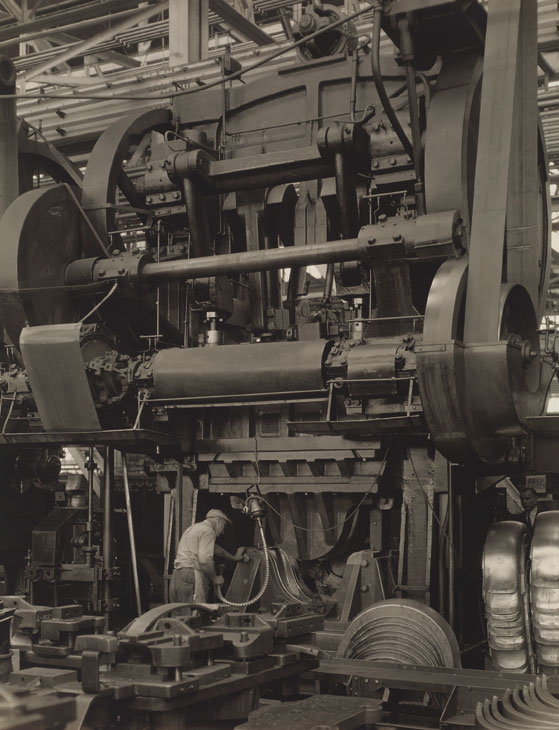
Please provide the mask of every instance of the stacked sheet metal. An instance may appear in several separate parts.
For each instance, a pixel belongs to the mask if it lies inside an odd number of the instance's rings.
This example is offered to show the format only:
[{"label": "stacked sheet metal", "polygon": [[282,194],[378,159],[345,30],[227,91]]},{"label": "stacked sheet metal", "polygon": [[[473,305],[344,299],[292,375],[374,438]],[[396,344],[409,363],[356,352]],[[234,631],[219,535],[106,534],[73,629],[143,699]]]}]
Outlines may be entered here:
[{"label": "stacked sheet metal", "polygon": [[534,730],[551,730],[555,728],[559,729],[559,701],[549,691],[545,677],[538,677],[535,683],[507,690],[501,700],[496,697],[478,703],[476,710],[476,718],[475,729],[480,730],[523,730],[527,728]]},{"label": "stacked sheet metal", "polygon": [[529,596],[527,563],[529,551],[529,538],[526,526],[519,522],[507,521],[492,525],[488,533],[483,554],[483,594],[487,623],[488,642],[493,667],[501,671],[514,672],[534,671],[534,662],[530,628]]},{"label": "stacked sheet metal", "polygon": [[360,659],[370,661],[438,667],[461,667],[459,646],[453,631],[447,622],[435,611],[426,605],[410,599],[389,599],[374,604],[362,612],[353,620],[344,634],[337,649],[337,656],[349,659]]},{"label": "stacked sheet metal", "polygon": [[530,574],[532,623],[538,667],[539,671],[554,675],[559,674],[559,511],[551,511],[539,514],[536,519],[531,551],[531,570]]},{"label": "stacked sheet metal", "polygon": [[45,431],[75,432],[100,430],[100,424],[85,370],[80,347],[80,339],[82,324],[75,323],[27,327],[22,330],[20,338],[21,352],[42,423]]}]

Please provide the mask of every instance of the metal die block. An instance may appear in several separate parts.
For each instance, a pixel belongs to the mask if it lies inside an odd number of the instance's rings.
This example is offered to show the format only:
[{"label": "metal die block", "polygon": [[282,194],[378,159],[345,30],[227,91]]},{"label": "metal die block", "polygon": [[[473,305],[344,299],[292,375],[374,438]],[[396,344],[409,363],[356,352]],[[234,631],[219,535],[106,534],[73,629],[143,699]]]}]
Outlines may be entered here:
[{"label": "metal die block", "polygon": [[115,654],[118,650],[118,640],[115,636],[109,635],[95,634],[93,635],[81,635],[76,637],[75,646],[75,651],[82,651],[86,650],[91,651],[97,651],[103,654]]},{"label": "metal die block", "polygon": [[324,626],[324,620],[322,616],[314,615],[308,615],[278,620],[276,628],[276,638],[279,640],[286,640],[301,636],[318,631],[322,630]]},{"label": "metal die block", "polygon": [[53,608],[52,611],[54,619],[67,619],[74,618],[83,617],[83,611],[80,605],[66,605],[64,606],[58,606]]},{"label": "metal die block", "polygon": [[169,643],[150,646],[150,650],[153,664],[157,667],[162,667],[171,668],[173,667],[184,668],[191,666],[190,646],[186,645],[176,645]]},{"label": "metal die block", "polygon": [[192,667],[185,672],[185,678],[193,678],[198,682],[200,687],[201,687],[230,678],[232,671],[230,662],[217,661],[211,665]]},{"label": "metal die block", "polygon": [[250,714],[248,723],[238,726],[238,730],[268,730],[273,727],[277,730],[311,730],[318,727],[327,727],[333,730],[352,730],[359,727],[372,726],[382,719],[382,703],[378,700],[323,695],[308,698],[304,700],[263,707]]},{"label": "metal die block", "polygon": [[207,632],[217,632],[223,635],[225,651],[228,656],[231,652],[233,658],[237,660],[246,660],[269,655],[273,651],[274,630],[265,620],[255,614],[238,614],[228,613],[212,625],[205,628]]},{"label": "metal die block", "polygon": [[96,629],[100,629],[104,627],[105,620],[101,617],[83,616],[85,617],[79,617],[67,619],[48,619],[41,622],[41,640],[61,641],[65,635],[76,635],[80,633],[93,633]]},{"label": "metal die block", "polygon": [[10,674],[10,683],[18,685],[26,685],[31,683],[38,684],[41,689],[51,689],[63,684],[72,683],[77,681],[77,674],[76,670],[72,670],[52,667],[30,667]]},{"label": "metal die block", "polygon": [[273,656],[268,656],[264,657],[259,657],[255,659],[251,659],[244,661],[231,662],[231,671],[233,675],[239,674],[246,675],[254,674],[273,668],[275,664]]},{"label": "metal die block", "polygon": [[177,681],[156,681],[158,680],[137,682],[136,681],[135,686],[137,696],[152,698],[172,699],[196,692],[199,687],[199,683],[196,679],[188,678]]}]

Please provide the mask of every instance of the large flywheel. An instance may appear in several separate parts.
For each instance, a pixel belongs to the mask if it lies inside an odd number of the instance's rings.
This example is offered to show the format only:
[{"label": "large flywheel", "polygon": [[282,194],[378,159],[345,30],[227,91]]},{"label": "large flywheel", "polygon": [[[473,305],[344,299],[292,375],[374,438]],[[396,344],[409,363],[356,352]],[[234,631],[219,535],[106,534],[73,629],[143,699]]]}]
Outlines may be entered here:
[{"label": "large flywheel", "polygon": [[[513,437],[525,435],[528,417],[542,414],[553,369],[540,352],[538,329],[547,291],[550,240],[546,161],[537,115],[536,90],[536,9],[534,3],[500,1],[490,6],[483,74],[480,59],[471,54],[460,54],[443,66],[432,101],[426,143],[426,198],[429,213],[453,206],[461,210],[469,233],[468,251],[461,259],[450,259],[441,266],[433,281],[426,306],[423,343],[418,352],[418,373],[426,419],[436,445],[447,458],[460,462],[482,461],[492,463],[503,458]],[[507,38],[503,38],[502,17],[510,19]]]}]

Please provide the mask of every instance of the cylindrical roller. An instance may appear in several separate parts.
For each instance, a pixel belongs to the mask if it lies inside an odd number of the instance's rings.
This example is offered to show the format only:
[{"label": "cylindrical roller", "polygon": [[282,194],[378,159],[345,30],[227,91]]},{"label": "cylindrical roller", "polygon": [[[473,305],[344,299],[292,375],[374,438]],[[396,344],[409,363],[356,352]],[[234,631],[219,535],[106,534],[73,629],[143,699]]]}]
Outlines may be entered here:
[{"label": "cylindrical roller", "polygon": [[362,345],[352,348],[348,357],[348,391],[351,398],[356,397],[378,395],[395,394],[397,383],[392,379],[396,377],[395,366],[395,359],[398,347],[402,343],[400,338],[387,341],[376,341],[372,344]]},{"label": "cylindrical roller", "polygon": [[323,389],[323,364],[331,343],[322,341],[224,345],[219,347],[182,349],[176,348],[165,350],[157,354],[152,361],[153,379],[152,398],[171,398],[288,393],[304,391],[318,391]]}]

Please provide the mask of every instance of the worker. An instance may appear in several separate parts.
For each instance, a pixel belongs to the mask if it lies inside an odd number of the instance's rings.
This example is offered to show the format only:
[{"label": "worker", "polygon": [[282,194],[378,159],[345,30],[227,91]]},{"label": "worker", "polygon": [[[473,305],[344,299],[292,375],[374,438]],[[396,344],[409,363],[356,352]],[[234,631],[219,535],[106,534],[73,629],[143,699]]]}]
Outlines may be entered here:
[{"label": "worker", "polygon": [[512,519],[519,521],[525,524],[531,537],[533,536],[536,517],[540,510],[538,505],[537,496],[534,490],[529,487],[525,487],[520,490],[520,501],[523,509],[522,513],[515,515]]},{"label": "worker", "polygon": [[220,536],[228,525],[232,524],[228,516],[219,509],[210,509],[203,521],[194,524],[187,528],[180,539],[174,563],[174,568],[170,585],[170,602],[203,603],[208,601],[208,590],[211,582],[215,586],[223,584],[223,577],[217,575],[214,560],[214,556],[231,562],[238,562],[242,560],[246,548],[240,547],[233,556],[220,546],[215,544],[216,538]]}]

